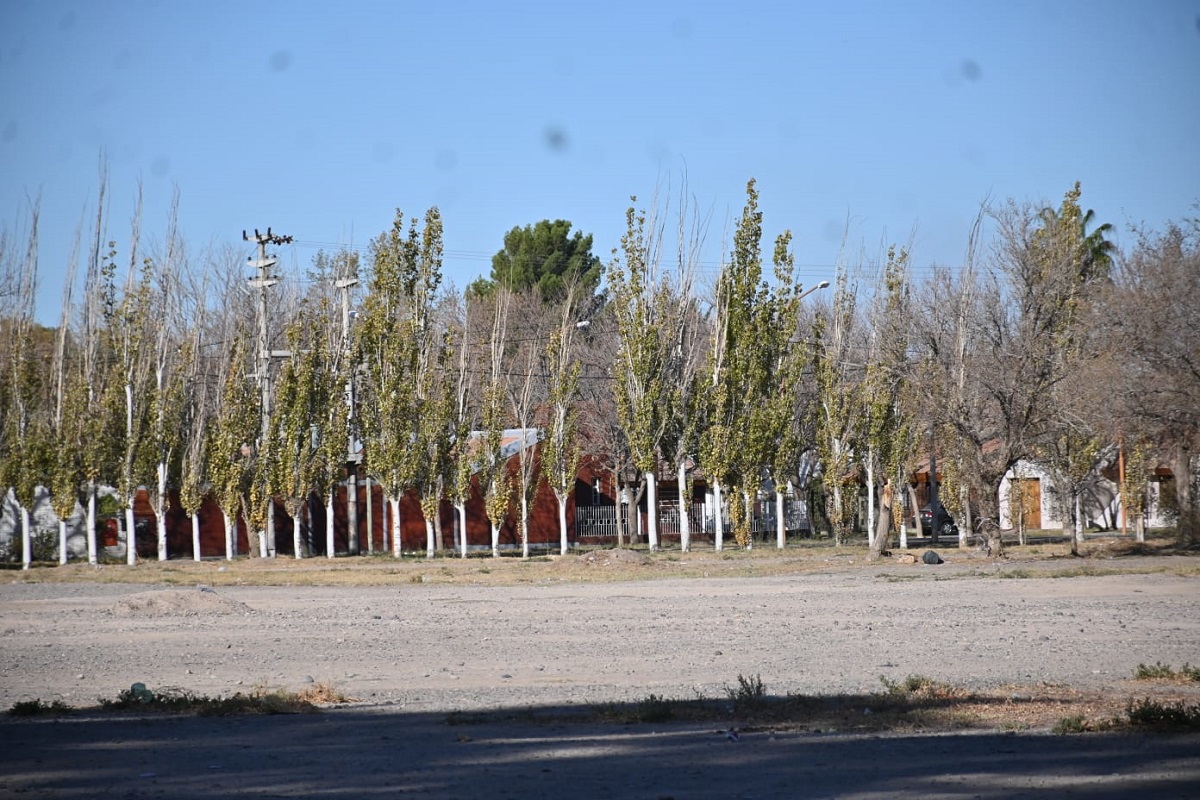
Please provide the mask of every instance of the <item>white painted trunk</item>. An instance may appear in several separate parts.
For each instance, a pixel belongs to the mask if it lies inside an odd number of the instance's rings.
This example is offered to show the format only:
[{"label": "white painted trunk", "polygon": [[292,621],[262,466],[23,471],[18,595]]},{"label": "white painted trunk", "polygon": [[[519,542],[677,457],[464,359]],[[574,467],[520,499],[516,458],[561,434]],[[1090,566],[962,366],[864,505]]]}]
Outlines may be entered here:
[{"label": "white painted trunk", "polygon": [[659,548],[657,518],[658,514],[657,497],[657,485],[656,472],[652,469],[646,473],[647,485],[647,501],[648,507],[647,522],[649,550],[656,552]]},{"label": "white painted trunk", "polygon": [[335,523],[334,512],[334,494],[335,490],[331,489],[330,493],[326,499],[325,511],[326,517],[326,544],[327,558],[331,559],[335,557],[335,546],[334,527]]},{"label": "white painted trunk", "polygon": [[157,466],[157,501],[155,509],[157,540],[157,555],[160,562],[168,560],[167,532],[166,528],[167,464],[160,461]]},{"label": "white painted trunk", "polygon": [[750,529],[745,550],[753,550],[753,512],[752,497],[750,491],[743,491],[743,499],[746,524]]},{"label": "white painted trunk", "polygon": [[459,524],[459,535],[460,553],[462,558],[466,558],[468,551],[467,524],[466,504],[462,502],[454,504],[458,516]]},{"label": "white painted trunk", "polygon": [[868,456],[866,466],[867,500],[867,523],[868,545],[873,545],[876,526],[876,500],[873,458],[873,448],[868,448]]},{"label": "white painted trunk", "polygon": [[236,548],[236,523],[223,509],[222,513],[224,525],[225,537],[225,554],[226,560],[233,560]]},{"label": "white painted trunk", "polygon": [[392,545],[393,556],[400,559],[402,551],[401,522],[399,509],[400,501],[399,497],[389,498],[391,513]]},{"label": "white painted trunk", "polygon": [[785,510],[784,493],[777,488],[776,493],[777,543],[777,548],[781,550],[785,549],[786,539],[786,522],[784,514]]},{"label": "white painted trunk", "polygon": [[[261,534],[259,538],[259,543],[260,557],[266,558],[268,554],[268,539],[273,541],[274,535],[274,504],[273,500],[268,500],[267,521],[267,527]],[[271,548],[272,554],[275,548]]]},{"label": "white painted trunk", "polygon": [[191,527],[193,551],[193,560],[198,563],[202,560],[200,536],[200,529],[199,516],[198,512],[191,515]]},{"label": "white painted trunk", "polygon": [[368,554],[374,554],[373,528],[373,516],[372,489],[370,477],[368,475],[365,479],[366,528],[367,540],[367,548]]},{"label": "white painted trunk", "polygon": [[719,551],[723,550],[722,490],[719,481],[714,481],[713,486],[714,510],[714,550]]},{"label": "white painted trunk", "polygon": [[67,532],[67,524],[66,520],[59,520],[59,561],[60,565],[65,565],[68,561]]},{"label": "white painted trunk", "polygon": [[567,516],[566,511],[568,498],[565,493],[557,496],[558,506],[558,515],[560,531],[560,555],[566,555],[569,549],[567,520]]},{"label": "white painted trunk", "polygon": [[[959,549],[966,549],[968,545],[968,537],[971,527],[969,513],[967,513],[963,523],[958,526]],[[960,490],[960,508],[967,512],[969,512],[969,506],[967,493],[965,487]]]},{"label": "white painted trunk", "polygon": [[499,557],[499,526],[493,522],[491,524],[491,543],[492,557],[497,558]]},{"label": "white painted trunk", "polygon": [[521,529],[522,551],[522,558],[528,559],[530,555],[528,529],[528,500],[525,492],[521,491]]},{"label": "white painted trunk", "polygon": [[677,466],[677,479],[679,490],[679,503],[680,511],[679,518],[681,551],[690,552],[690,518],[691,498],[687,496],[686,465],[682,459]]},{"label": "white painted trunk", "polygon": [[32,550],[31,523],[29,511],[22,506],[20,510],[21,518],[22,562],[23,569],[27,570],[30,569],[32,562]]},{"label": "white painted trunk", "polygon": [[424,519],[426,531],[426,559],[434,559],[436,550],[435,545],[435,529],[433,517],[428,516]]},{"label": "white painted trunk", "polygon": [[128,565],[134,565],[137,561],[136,534],[136,529],[132,497],[129,506],[125,509],[126,527],[126,561]]},{"label": "white painted trunk", "polygon": [[98,563],[98,546],[96,528],[96,496],[94,484],[89,483],[87,514],[86,533],[88,557],[89,564],[94,565]]},{"label": "white painted trunk", "polygon": [[301,525],[301,519],[302,511],[298,511],[292,519],[293,548],[294,552],[294,558],[298,560],[303,558],[303,545]]}]

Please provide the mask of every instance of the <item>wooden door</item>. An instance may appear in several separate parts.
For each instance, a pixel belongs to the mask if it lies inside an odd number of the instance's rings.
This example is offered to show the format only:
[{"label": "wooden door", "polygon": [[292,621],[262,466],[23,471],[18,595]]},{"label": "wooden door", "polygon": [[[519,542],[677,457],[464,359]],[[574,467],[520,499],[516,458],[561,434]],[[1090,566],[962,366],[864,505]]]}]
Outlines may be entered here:
[{"label": "wooden door", "polygon": [[1013,481],[1012,487],[1014,506],[1014,516],[1013,523],[1018,524],[1018,514],[1023,521],[1026,530],[1042,529],[1041,512],[1040,478],[1021,478]]}]

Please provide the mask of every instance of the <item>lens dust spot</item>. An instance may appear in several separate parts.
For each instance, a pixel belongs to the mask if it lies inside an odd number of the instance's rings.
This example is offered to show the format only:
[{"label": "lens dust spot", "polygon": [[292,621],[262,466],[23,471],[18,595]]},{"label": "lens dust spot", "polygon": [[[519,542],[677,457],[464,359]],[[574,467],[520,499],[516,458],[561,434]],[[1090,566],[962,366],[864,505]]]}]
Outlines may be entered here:
[{"label": "lens dust spot", "polygon": [[447,148],[442,148],[435,154],[434,163],[436,170],[447,172],[452,171],[457,167],[458,161],[458,157],[455,150]]},{"label": "lens dust spot", "polygon": [[150,170],[152,175],[156,177],[164,177],[170,172],[171,168],[170,158],[161,155],[153,159]]},{"label": "lens dust spot", "polygon": [[960,67],[961,73],[968,81],[979,81],[982,77],[982,71],[980,65],[972,59],[964,59]]},{"label": "lens dust spot", "polygon": [[60,32],[64,32],[68,31],[74,27],[76,22],[76,13],[72,10],[67,12],[59,19],[58,28]]},{"label": "lens dust spot", "polygon": [[18,126],[16,121],[12,120],[5,124],[2,134],[0,136],[4,142],[10,142],[16,140],[18,133]]},{"label": "lens dust spot", "polygon": [[546,147],[553,152],[562,153],[566,151],[569,147],[569,139],[565,130],[558,126],[551,125],[546,127],[543,133],[543,139]]},{"label": "lens dust spot", "polygon": [[292,61],[292,56],[289,51],[281,50],[274,53],[270,56],[269,63],[272,70],[279,72],[285,71],[290,68]]},{"label": "lens dust spot", "polygon": [[379,163],[385,163],[391,161],[394,156],[395,148],[392,143],[384,141],[376,141],[372,146],[372,161]]}]

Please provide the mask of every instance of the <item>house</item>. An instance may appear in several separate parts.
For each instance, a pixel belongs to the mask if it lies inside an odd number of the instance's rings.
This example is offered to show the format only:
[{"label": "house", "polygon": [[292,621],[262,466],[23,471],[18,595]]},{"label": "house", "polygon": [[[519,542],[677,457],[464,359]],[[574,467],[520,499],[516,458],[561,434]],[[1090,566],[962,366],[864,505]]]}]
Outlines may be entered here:
[{"label": "house", "polygon": [[[1071,499],[1058,489],[1050,471],[1034,460],[1022,460],[1009,470],[1002,481],[999,492],[1000,526],[1006,529],[1021,527],[1028,530],[1069,528]],[[1081,500],[1083,527],[1104,530],[1121,530],[1134,521],[1124,519],[1117,476],[1113,467],[1107,467],[1094,475],[1085,485]],[[1147,489],[1146,516],[1145,524],[1148,528],[1165,527],[1171,524],[1168,497],[1173,494],[1171,471],[1165,467],[1158,467]]]}]

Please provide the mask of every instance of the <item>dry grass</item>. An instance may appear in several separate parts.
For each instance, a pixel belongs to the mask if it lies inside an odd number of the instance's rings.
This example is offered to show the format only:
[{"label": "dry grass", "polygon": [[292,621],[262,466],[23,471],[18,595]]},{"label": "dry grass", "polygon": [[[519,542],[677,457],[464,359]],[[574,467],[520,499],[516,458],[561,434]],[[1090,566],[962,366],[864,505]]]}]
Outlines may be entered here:
[{"label": "dry grass", "polygon": [[1124,685],[1109,691],[1083,691],[1057,685],[1007,686],[985,691],[975,691],[922,678],[909,678],[906,685],[886,685],[885,690],[874,694],[821,696],[817,695],[760,696],[744,703],[733,689],[726,698],[674,699],[652,694],[636,703],[594,705],[577,711],[560,709],[545,711],[525,709],[449,714],[446,722],[459,725],[501,721],[546,722],[582,721],[621,724],[683,722],[711,724],[741,732],[878,733],[946,732],[972,730],[987,731],[1081,733],[1104,730],[1171,728],[1171,724],[1155,726],[1145,710],[1161,711],[1167,722],[1199,708],[1199,692],[1156,692],[1136,698]]},{"label": "dry grass", "polygon": [[[473,555],[465,559],[447,553],[434,559],[381,555],[331,559],[241,558],[233,560],[142,562],[133,567],[121,564],[90,565],[76,562],[65,566],[47,565],[11,575],[14,580],[33,582],[141,583],[163,585],[306,585],[353,586],[413,584],[515,585],[528,584],[595,583],[672,578],[741,578],[860,571],[895,580],[988,577],[1080,577],[1124,573],[1165,572],[1184,575],[1200,575],[1200,552],[1178,550],[1171,540],[1159,539],[1143,544],[1117,538],[1090,540],[1082,558],[1071,556],[1066,542],[1035,540],[1025,547],[1009,546],[1003,559],[986,558],[973,549],[937,548],[946,564],[934,566],[897,563],[900,550],[879,562],[867,562],[865,545],[838,548],[823,540],[803,540],[782,551],[760,543],[754,550],[728,549],[717,553],[708,545],[687,554],[675,549],[651,553],[642,548],[581,550],[565,556],[542,555],[526,560],[508,554],[500,558]],[[908,551],[919,556],[925,547]]]}]

